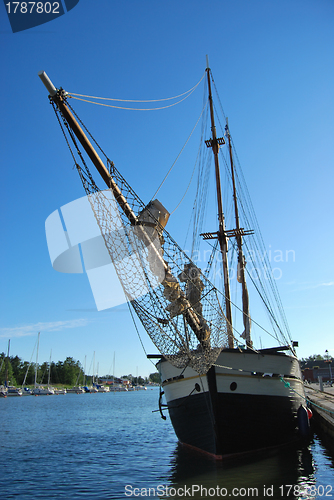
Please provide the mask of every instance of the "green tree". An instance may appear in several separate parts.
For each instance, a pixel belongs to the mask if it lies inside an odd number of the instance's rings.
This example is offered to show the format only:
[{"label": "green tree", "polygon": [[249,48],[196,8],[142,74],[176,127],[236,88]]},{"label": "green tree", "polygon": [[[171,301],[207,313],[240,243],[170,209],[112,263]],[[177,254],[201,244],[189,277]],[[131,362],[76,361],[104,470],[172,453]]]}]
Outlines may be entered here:
[{"label": "green tree", "polygon": [[149,380],[153,383],[155,383],[159,384],[161,379],[160,374],[157,372],[153,373],[152,372],[149,376]]},{"label": "green tree", "polygon": [[64,362],[59,361],[55,366],[59,381],[59,383],[69,385],[76,385],[78,378],[82,383],[84,374],[80,362],[75,360],[71,357],[67,357]]},{"label": "green tree", "polygon": [[1,370],[0,375],[0,384],[3,385],[8,382],[8,385],[16,385],[16,377],[15,379],[13,368],[10,361],[10,357],[6,357],[4,353],[2,353],[1,356],[0,366]]},{"label": "green tree", "polygon": [[313,354],[306,358],[301,358],[301,363],[304,364],[311,363],[318,360],[322,360],[324,359],[322,355],[318,354]]}]

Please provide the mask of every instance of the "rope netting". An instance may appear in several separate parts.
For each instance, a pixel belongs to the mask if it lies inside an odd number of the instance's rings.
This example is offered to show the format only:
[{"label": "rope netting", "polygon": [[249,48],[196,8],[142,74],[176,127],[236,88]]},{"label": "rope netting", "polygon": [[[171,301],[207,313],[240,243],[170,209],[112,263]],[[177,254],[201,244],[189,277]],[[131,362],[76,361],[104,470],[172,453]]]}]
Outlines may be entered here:
[{"label": "rope netting", "polygon": [[222,348],[228,347],[226,320],[218,298],[217,291],[163,228],[162,219],[166,214],[157,199],[144,208],[136,196],[128,197],[126,201],[136,219],[136,223],[130,222],[127,213],[123,211],[110,189],[89,195],[89,200],[106,246],[127,299],[131,304],[149,336],[161,354],[175,366],[181,369],[189,366],[199,373],[204,374],[216,360]]}]

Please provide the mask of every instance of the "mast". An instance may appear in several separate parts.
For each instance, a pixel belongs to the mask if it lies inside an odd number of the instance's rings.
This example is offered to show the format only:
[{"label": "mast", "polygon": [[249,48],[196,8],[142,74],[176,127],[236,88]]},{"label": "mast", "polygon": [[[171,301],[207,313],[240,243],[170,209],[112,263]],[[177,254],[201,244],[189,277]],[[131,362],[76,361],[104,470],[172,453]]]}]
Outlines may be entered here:
[{"label": "mast", "polygon": [[95,352],[94,350],[93,359],[93,387],[95,387]]},{"label": "mast", "polygon": [[226,317],[228,321],[227,329],[228,335],[228,343],[230,348],[234,348],[232,326],[232,318],[230,292],[229,273],[227,256],[228,248],[228,240],[225,229],[224,213],[223,213],[221,189],[219,159],[219,146],[225,144],[224,138],[217,138],[214,118],[213,105],[210,76],[210,70],[207,57],[207,69],[206,67],[208,86],[209,100],[210,110],[212,139],[205,141],[208,148],[211,147],[214,155],[215,169],[216,185],[217,195],[218,213],[219,229],[215,236],[209,233],[204,233],[204,239],[218,238],[219,243],[222,256],[223,266],[224,284],[226,313]]},{"label": "mast", "polygon": [[52,355],[52,351],[51,349],[50,356],[49,366],[48,375],[48,389],[50,386],[50,379],[51,363]]},{"label": "mast", "polygon": [[37,385],[37,376],[38,360],[39,345],[40,333],[41,332],[38,332],[38,336],[37,349],[36,357],[35,374],[34,386],[36,389]]},{"label": "mast", "polygon": [[251,324],[249,310],[249,298],[245,275],[245,260],[242,247],[243,243],[242,240],[242,236],[246,234],[250,234],[250,231],[244,231],[240,226],[238,204],[236,190],[234,168],[231,139],[228,123],[228,118],[226,118],[226,125],[225,129],[228,140],[229,151],[231,171],[233,189],[233,193],[236,227],[234,234],[238,248],[238,265],[237,276],[238,282],[240,282],[242,286],[242,295],[243,317],[244,328],[243,337],[245,338],[247,347],[251,347],[252,345],[250,334]]},{"label": "mast", "polygon": [[8,387],[8,370],[9,360],[10,344],[10,338],[8,341],[8,346],[6,362],[5,375],[5,387]]}]

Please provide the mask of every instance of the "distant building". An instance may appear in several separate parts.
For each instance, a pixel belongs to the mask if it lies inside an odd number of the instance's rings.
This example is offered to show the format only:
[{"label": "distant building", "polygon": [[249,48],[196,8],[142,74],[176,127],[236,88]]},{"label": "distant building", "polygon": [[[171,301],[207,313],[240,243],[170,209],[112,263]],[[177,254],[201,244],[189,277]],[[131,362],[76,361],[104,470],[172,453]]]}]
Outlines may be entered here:
[{"label": "distant building", "polygon": [[302,373],[305,380],[312,382],[318,382],[318,377],[322,377],[323,381],[328,381],[333,380],[333,374],[334,366],[332,366],[333,359],[327,360],[314,360],[302,363],[301,364]]},{"label": "distant building", "polygon": [[113,384],[118,385],[123,385],[128,386],[130,385],[130,381],[128,379],[120,378],[114,377],[116,378],[99,378],[100,382],[103,384],[110,385],[112,386]]}]

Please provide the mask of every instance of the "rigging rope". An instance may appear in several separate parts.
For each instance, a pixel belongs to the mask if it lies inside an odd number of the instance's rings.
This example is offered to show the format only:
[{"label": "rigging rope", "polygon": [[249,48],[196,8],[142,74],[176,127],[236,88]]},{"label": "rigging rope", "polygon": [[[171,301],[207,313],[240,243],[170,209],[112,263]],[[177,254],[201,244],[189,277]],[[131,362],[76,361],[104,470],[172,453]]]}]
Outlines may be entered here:
[{"label": "rigging rope", "polygon": [[171,100],[176,99],[190,93],[190,92],[194,91],[201,82],[205,76],[204,72],[203,75],[198,83],[193,87],[187,91],[183,93],[176,96],[167,98],[150,100],[136,100],[122,99],[112,98],[98,97],[80,94],[68,92],[69,96],[73,96],[84,97],[94,99],[106,100],[122,102],[157,102]]},{"label": "rigging rope", "polygon": [[68,93],[68,97],[85,102],[102,106],[107,107],[118,109],[136,111],[145,111],[160,110],[172,107],[182,102],[190,96],[194,91],[200,83],[204,77],[204,74],[201,79],[193,88],[179,96],[164,99],[150,100],[125,100],[109,98],[103,98],[87,96],[82,96],[85,97],[97,99],[101,99],[114,101],[129,102],[158,102],[170,100],[180,97],[185,95],[185,97],[174,103],[165,106],[150,108],[140,108],[123,106],[119,106],[108,104],[101,103],[82,98],[76,96],[80,96],[80,94]]},{"label": "rigging rope", "polygon": [[[151,199],[154,199],[164,183],[175,165],[181,155],[183,151],[190,139],[198,124],[207,105],[207,103],[206,103],[203,108],[197,121],[186,141],[183,146],[175,160],[165,176],[158,188]],[[183,200],[190,186],[192,180],[196,165],[196,162],[191,176],[191,177],[190,181],[183,196],[181,200],[174,210],[170,213],[172,214],[179,206]]]},{"label": "rigging rope", "polygon": [[[291,342],[291,334],[287,320],[275,280],[270,272],[266,274],[266,280],[261,280],[255,261],[251,254],[258,255],[261,259],[261,263],[265,270],[271,271],[271,265],[268,258],[263,239],[254,209],[241,166],[232,137],[231,140],[233,150],[233,154],[236,160],[235,167],[238,166],[238,169],[235,168],[235,175],[239,192],[241,196],[238,197],[239,205],[247,226],[250,229],[254,229],[258,237],[251,236],[247,238],[249,245],[245,242],[249,255],[251,261],[256,271],[257,277],[261,286],[263,293],[270,305],[266,304],[261,294],[260,295],[269,313],[269,317],[274,331],[278,328],[279,333],[287,343]],[[216,94],[222,114],[226,122],[226,116],[220,100],[218,92],[212,75],[211,75]],[[276,318],[277,314],[281,318],[282,326],[284,325],[285,335],[279,326]],[[276,304],[276,315],[269,299],[269,295],[273,298]],[[231,176],[228,168],[226,165],[229,181]],[[223,128],[220,122],[218,112],[217,114],[218,121],[223,131]],[[225,157],[223,156],[225,162]]]},{"label": "rigging rope", "polygon": [[155,366],[155,363],[149,358],[148,357],[147,352],[144,345],[137,326],[129,301],[127,301],[128,308],[134,325],[137,335],[141,344],[143,350],[145,354],[147,359]]}]

